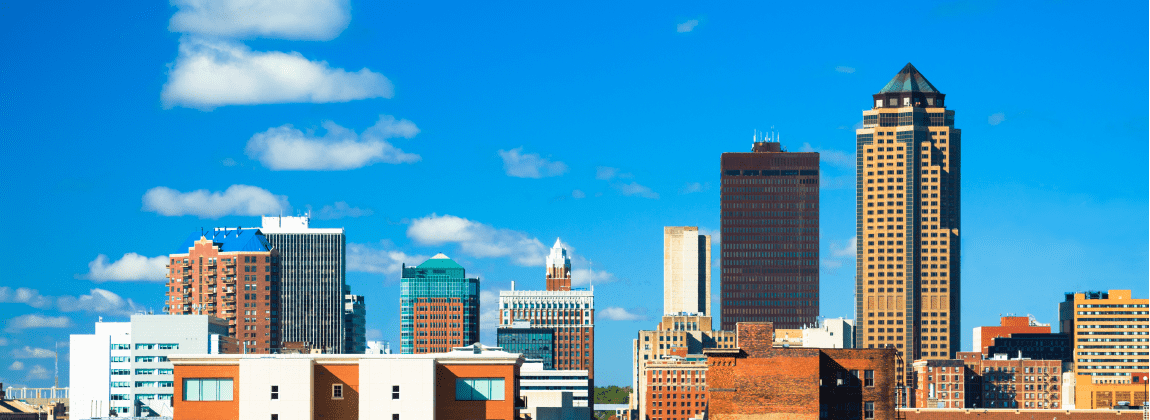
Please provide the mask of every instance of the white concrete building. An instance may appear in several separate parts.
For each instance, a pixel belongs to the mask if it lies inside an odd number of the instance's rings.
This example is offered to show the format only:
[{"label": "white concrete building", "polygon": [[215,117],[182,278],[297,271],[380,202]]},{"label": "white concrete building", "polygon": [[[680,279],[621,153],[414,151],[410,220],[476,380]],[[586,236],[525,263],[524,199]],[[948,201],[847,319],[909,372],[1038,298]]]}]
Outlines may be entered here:
[{"label": "white concrete building", "polygon": [[853,348],[854,340],[854,320],[842,318],[827,318],[822,320],[819,326],[809,327],[802,329],[803,339],[802,347],[813,348]]},{"label": "white concrete building", "polygon": [[236,348],[235,339],[228,336],[228,325],[225,320],[204,315],[149,315],[140,314],[131,316],[131,322],[96,322],[94,334],[78,334],[70,336],[70,398],[69,407],[71,419],[85,419],[91,417],[165,415],[170,416],[173,393],[173,368],[168,358],[175,354],[217,354],[221,348]]},{"label": "white concrete building", "polygon": [[365,354],[391,354],[390,343],[385,340],[378,341],[372,340],[367,342]]},{"label": "white concrete building", "polygon": [[532,420],[550,420],[587,419],[590,415],[590,379],[586,370],[545,370],[542,362],[527,359],[522,366],[520,373],[520,395],[526,400],[526,408],[520,411],[520,415],[529,415]]},{"label": "white concrete building", "polygon": [[681,227],[669,226],[664,228],[664,295],[663,314],[688,313],[711,316],[711,244],[709,235],[699,235],[698,227]]}]

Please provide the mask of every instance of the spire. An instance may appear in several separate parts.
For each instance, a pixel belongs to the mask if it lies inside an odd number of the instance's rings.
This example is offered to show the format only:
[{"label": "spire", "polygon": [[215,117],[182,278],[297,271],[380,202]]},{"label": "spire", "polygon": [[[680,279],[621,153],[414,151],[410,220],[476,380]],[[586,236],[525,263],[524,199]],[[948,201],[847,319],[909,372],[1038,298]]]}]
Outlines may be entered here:
[{"label": "spire", "polygon": [[552,248],[554,249],[557,248],[562,248],[560,238],[557,237],[556,241]]},{"label": "spire", "polygon": [[547,290],[570,290],[571,284],[571,260],[562,245],[561,241],[558,237],[555,243],[546,259],[547,272],[546,279]]},{"label": "spire", "polygon": [[909,62],[891,80],[879,93],[910,92],[922,92],[939,93],[935,87]]}]

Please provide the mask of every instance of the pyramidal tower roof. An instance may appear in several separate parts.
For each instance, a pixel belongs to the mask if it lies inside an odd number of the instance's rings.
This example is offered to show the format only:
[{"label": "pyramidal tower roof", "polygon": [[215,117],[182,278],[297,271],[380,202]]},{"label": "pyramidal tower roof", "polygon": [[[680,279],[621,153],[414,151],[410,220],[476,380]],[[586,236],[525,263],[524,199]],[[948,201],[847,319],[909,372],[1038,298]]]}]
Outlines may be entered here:
[{"label": "pyramidal tower roof", "polygon": [[567,254],[566,250],[562,245],[561,241],[558,237],[549,254],[546,258],[546,265],[549,267],[566,267],[570,269],[571,261]]},{"label": "pyramidal tower roof", "polygon": [[439,253],[417,266],[417,268],[464,268],[443,253]]},{"label": "pyramidal tower roof", "polygon": [[908,92],[923,92],[940,93],[911,63],[907,63],[879,93]]}]

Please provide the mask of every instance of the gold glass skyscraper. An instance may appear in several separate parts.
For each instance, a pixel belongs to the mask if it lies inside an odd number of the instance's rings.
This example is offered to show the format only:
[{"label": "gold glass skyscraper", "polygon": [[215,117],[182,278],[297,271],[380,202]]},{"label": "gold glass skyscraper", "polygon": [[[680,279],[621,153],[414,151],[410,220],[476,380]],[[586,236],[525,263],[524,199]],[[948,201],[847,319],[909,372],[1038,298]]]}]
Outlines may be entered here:
[{"label": "gold glass skyscraper", "polygon": [[878,93],[873,95],[873,109],[863,111],[863,128],[856,130],[857,188],[856,348],[896,347],[904,363],[897,368],[905,375],[914,359],[950,359],[960,347],[960,156],[961,132],[954,128],[954,111],[945,109],[945,96],[909,63]]}]

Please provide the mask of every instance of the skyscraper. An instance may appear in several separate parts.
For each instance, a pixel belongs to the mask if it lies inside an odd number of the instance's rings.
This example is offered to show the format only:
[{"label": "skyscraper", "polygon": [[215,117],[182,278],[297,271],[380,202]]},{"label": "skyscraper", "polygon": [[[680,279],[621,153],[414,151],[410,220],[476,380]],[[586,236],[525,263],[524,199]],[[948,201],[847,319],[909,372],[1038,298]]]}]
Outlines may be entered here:
[{"label": "skyscraper", "polygon": [[170,254],[167,266],[168,282],[164,310],[167,314],[184,315],[208,315],[224,319],[228,325],[228,333],[238,339],[244,353],[274,353],[282,346],[278,272],[280,255],[256,228],[218,228],[211,231],[196,232],[190,235],[179,248],[178,253]]},{"label": "skyscraper", "polygon": [[690,313],[711,316],[711,311],[711,239],[709,235],[699,235],[698,227],[675,227],[669,226],[664,228],[664,314]]},{"label": "skyscraper", "polygon": [[479,300],[480,280],[476,278],[467,278],[463,267],[440,252],[416,267],[402,266],[401,289],[401,354],[447,353],[453,348],[472,344],[479,341],[480,304]]},{"label": "skyscraper", "polygon": [[898,370],[911,378],[910,365],[915,359],[951,359],[960,348],[960,256],[959,252],[960,204],[960,130],[954,128],[954,111],[944,108],[944,96],[909,63],[878,93],[873,95],[874,108],[863,111],[863,128],[857,129],[856,202],[857,251],[856,278],[856,348],[895,347],[905,363]]},{"label": "skyscraper", "polygon": [[721,157],[721,324],[723,330],[733,330],[737,322],[772,322],[777,329],[796,329],[816,323],[819,311],[819,154],[815,152],[792,153],[784,151],[778,142],[765,140],[756,135],[751,153],[723,153]]},{"label": "skyscraper", "polygon": [[[1133,298],[1131,289],[1066,293],[1064,301],[1059,303],[1060,331],[1068,336],[1073,353],[1074,371],[1079,377],[1079,383],[1093,382],[1126,383],[1136,383],[1138,373],[1145,374],[1150,368],[1146,355],[1146,338],[1139,338],[1150,335],[1150,325],[1146,321],[1150,300]],[[1140,347],[1140,351],[1129,351]]]},{"label": "skyscraper", "polygon": [[366,335],[366,312],[365,297],[361,295],[355,295],[350,293],[350,288],[345,291],[344,310],[344,344],[342,353],[347,354],[364,354],[367,346]]},{"label": "skyscraper", "polygon": [[274,248],[280,252],[280,286],[279,303],[283,342],[306,343],[309,347],[331,353],[341,353],[344,345],[344,335],[345,237],[343,228],[309,228],[310,216],[297,217],[263,217],[261,231]]}]

